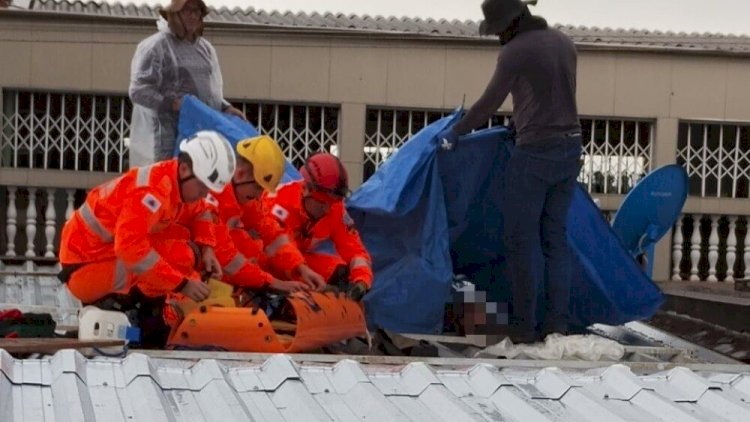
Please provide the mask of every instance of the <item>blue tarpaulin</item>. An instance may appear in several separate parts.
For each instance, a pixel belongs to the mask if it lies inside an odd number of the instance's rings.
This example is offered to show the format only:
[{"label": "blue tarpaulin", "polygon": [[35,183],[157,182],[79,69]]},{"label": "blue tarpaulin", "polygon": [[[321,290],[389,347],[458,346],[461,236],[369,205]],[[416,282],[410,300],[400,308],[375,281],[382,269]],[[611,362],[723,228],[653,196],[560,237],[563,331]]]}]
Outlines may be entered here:
[{"label": "blue tarpaulin", "polygon": [[[500,207],[503,199],[502,184],[504,169],[514,147],[505,128],[486,129],[465,137],[455,151],[439,151],[435,135],[456,118],[454,114],[428,126],[402,146],[350,199],[348,206],[372,255],[375,274],[374,287],[365,299],[371,324],[399,332],[438,332],[442,328],[444,303],[448,301],[453,274],[463,274],[488,293],[489,300],[506,304],[510,298],[509,278],[505,270],[502,237],[503,222]],[[660,290],[641,270],[625,249],[586,191],[578,186],[568,217],[569,241],[575,253],[571,306],[572,325],[583,327],[596,323],[616,325],[652,316],[664,301]]]},{"label": "blue tarpaulin", "polygon": [[[375,281],[365,300],[369,324],[398,332],[435,333],[442,329],[444,306],[449,297],[453,274],[464,274],[488,294],[490,300],[503,303],[509,300],[509,282],[504,266],[500,205],[502,201],[502,181],[505,165],[514,147],[505,128],[495,128],[477,132],[463,139],[456,151],[439,151],[435,138],[437,133],[458,117],[454,114],[430,125],[414,136],[380,167],[370,179],[354,192],[346,204],[372,256]],[[615,325],[652,316],[662,303],[663,297],[657,286],[645,275],[625,249],[587,193],[579,186],[568,216],[569,240],[575,254],[571,307],[572,323],[579,326],[601,323]],[[184,139],[199,130],[210,129],[220,131],[233,143],[258,133],[253,126],[239,118],[216,112],[192,97],[186,97],[181,110],[178,139]],[[299,178],[299,172],[288,162],[284,182]]]},{"label": "blue tarpaulin", "polygon": [[[183,99],[179,117],[177,141],[175,145],[175,157],[179,152],[179,141],[189,138],[199,131],[204,130],[214,130],[224,135],[234,147],[241,140],[259,135],[259,131],[250,123],[236,116],[216,111],[191,95],[186,95]],[[301,176],[291,163],[287,160],[285,176],[280,183],[287,183],[293,180],[299,180]]]}]

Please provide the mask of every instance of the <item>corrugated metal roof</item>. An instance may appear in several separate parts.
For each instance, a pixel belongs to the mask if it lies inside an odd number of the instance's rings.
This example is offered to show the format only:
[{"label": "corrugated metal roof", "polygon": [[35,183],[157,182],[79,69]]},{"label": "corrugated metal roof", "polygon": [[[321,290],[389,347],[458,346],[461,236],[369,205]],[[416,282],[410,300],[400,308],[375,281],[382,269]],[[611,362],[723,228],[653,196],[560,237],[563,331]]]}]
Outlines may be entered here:
[{"label": "corrugated metal roof", "polygon": [[336,364],[295,362],[291,356],[277,355],[260,362],[224,361],[209,359],[197,361],[150,358],[142,354],[133,354],[122,360],[106,358],[87,359],[76,352],[65,350],[50,358],[18,360],[0,351],[0,421],[61,421],[87,420],[116,421],[237,421],[260,420],[282,421],[379,420],[465,421],[476,420],[507,421],[747,421],[750,410],[750,373],[695,372],[683,367],[647,375],[636,375],[625,365],[615,365],[586,371],[552,368],[497,367],[485,364],[463,367],[431,366],[421,362],[397,366],[362,364],[344,358]]},{"label": "corrugated metal roof", "polygon": [[[416,18],[348,15],[340,13],[297,13],[251,9],[230,9],[223,7],[218,9],[212,7],[206,21],[217,23],[305,29],[354,31],[411,36],[483,40],[495,42],[493,37],[478,37],[478,23],[471,21],[453,21]],[[750,53],[750,37],[718,34],[678,33],[629,29],[617,29],[559,25],[558,28],[568,34],[576,43],[611,48],[666,49],[672,50],[732,53]],[[144,18],[157,18],[159,6],[154,6],[84,1],[37,0],[33,4],[33,10],[60,13],[69,13],[115,17]]]}]

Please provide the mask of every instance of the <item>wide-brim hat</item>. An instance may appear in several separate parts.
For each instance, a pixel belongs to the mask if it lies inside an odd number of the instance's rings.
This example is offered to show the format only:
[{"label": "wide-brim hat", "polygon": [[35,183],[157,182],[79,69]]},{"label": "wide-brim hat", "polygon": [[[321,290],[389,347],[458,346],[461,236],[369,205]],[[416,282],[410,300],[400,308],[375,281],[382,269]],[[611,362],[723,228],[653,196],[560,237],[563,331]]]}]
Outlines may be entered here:
[{"label": "wide-brim hat", "polygon": [[502,32],[510,26],[514,19],[521,15],[526,8],[525,4],[518,0],[485,0],[481,6],[485,20],[480,22],[479,33],[482,35],[493,35]]},{"label": "wide-brim hat", "polygon": [[[159,11],[160,15],[165,19],[167,19],[168,13],[175,13],[181,11],[182,9],[189,0],[171,0],[170,4],[166,7],[162,7]],[[199,5],[201,9],[201,17],[205,17],[208,13],[208,9],[206,5],[203,0],[197,0]]]}]

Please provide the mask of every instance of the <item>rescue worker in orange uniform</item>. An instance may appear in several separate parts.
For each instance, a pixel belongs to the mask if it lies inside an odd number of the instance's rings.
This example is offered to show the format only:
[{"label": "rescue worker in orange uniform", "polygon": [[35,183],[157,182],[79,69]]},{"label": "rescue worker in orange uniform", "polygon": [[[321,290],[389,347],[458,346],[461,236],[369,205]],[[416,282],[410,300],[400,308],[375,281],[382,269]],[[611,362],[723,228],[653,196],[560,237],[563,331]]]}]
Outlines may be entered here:
[{"label": "rescue worker in orange uniform", "polygon": [[[359,301],[371,287],[373,278],[370,256],[362,242],[351,218],[345,210],[344,199],[349,193],[347,172],[338,158],[328,153],[319,153],[310,157],[300,170],[303,180],[284,185],[278,189],[276,193],[267,195],[266,200],[271,212],[292,237],[310,267],[325,278],[329,284],[339,287],[347,287],[350,298]],[[329,238],[332,242],[339,256],[316,252],[314,248]]]},{"label": "rescue worker in orange uniform", "polygon": [[215,207],[220,223],[217,228],[217,244],[216,253],[224,272],[224,281],[237,286],[258,290],[269,288],[276,291],[289,292],[312,289],[319,290],[325,286],[325,280],[307,265],[303,256],[279,224],[264,207],[262,192],[274,192],[284,173],[286,162],[282,150],[274,140],[266,135],[241,140],[236,147],[238,165],[231,183],[220,193],[208,199]]},{"label": "rescue worker in orange uniform", "polygon": [[216,244],[214,217],[205,198],[209,190],[219,192],[229,183],[235,170],[236,162],[231,144],[219,133],[203,130],[182,144],[178,158],[132,169],[123,175],[90,191],[83,205],[75,211],[62,230],[59,258],[63,268],[60,277],[72,294],[86,304],[94,303],[111,294],[135,294],[148,298],[159,298],[171,293],[180,293],[196,301],[204,300],[211,293],[196,270],[201,263],[206,271],[221,276],[221,268],[213,249]]}]

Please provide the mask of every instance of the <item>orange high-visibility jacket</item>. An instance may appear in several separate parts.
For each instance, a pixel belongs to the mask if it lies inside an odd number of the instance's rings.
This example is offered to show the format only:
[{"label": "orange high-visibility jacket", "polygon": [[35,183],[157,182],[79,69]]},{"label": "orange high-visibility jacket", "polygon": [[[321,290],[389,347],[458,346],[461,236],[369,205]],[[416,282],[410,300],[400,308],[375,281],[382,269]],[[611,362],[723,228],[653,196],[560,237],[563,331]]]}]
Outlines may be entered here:
[{"label": "orange high-visibility jacket", "polygon": [[342,201],[333,204],[327,214],[317,221],[312,221],[302,205],[303,181],[297,181],[280,187],[275,194],[265,195],[265,201],[272,214],[281,224],[293,238],[299,250],[305,253],[313,252],[314,248],[323,241],[330,239],[339,255],[349,266],[350,280],[362,281],[371,287],[373,276],[371,265],[371,259],[354,225],[353,221],[347,213]]},{"label": "orange high-visibility jacket", "polygon": [[[229,283],[249,287],[260,287],[271,282],[274,278],[266,269],[272,268],[289,277],[293,277],[297,268],[305,262],[303,256],[276,220],[265,210],[262,200],[252,200],[243,205],[238,204],[232,185],[228,185],[223,192],[215,196],[219,219],[230,234],[231,244],[217,246],[223,255],[232,254],[231,260],[223,267]],[[234,252],[227,252],[229,248]],[[225,230],[223,227],[216,230]]]},{"label": "orange high-visibility jacket", "polygon": [[195,243],[204,246],[215,246],[214,217],[205,200],[187,204],[182,202],[178,178],[178,161],[174,159],[132,169],[125,174],[90,191],[83,205],[77,209],[65,225],[62,232],[59,259],[62,264],[82,264],[119,258],[124,264],[127,270],[137,275],[149,275],[162,280],[165,292],[179,288],[186,275],[172,267],[154,248],[150,239],[152,235],[172,230],[171,225],[178,224],[188,227]]}]

